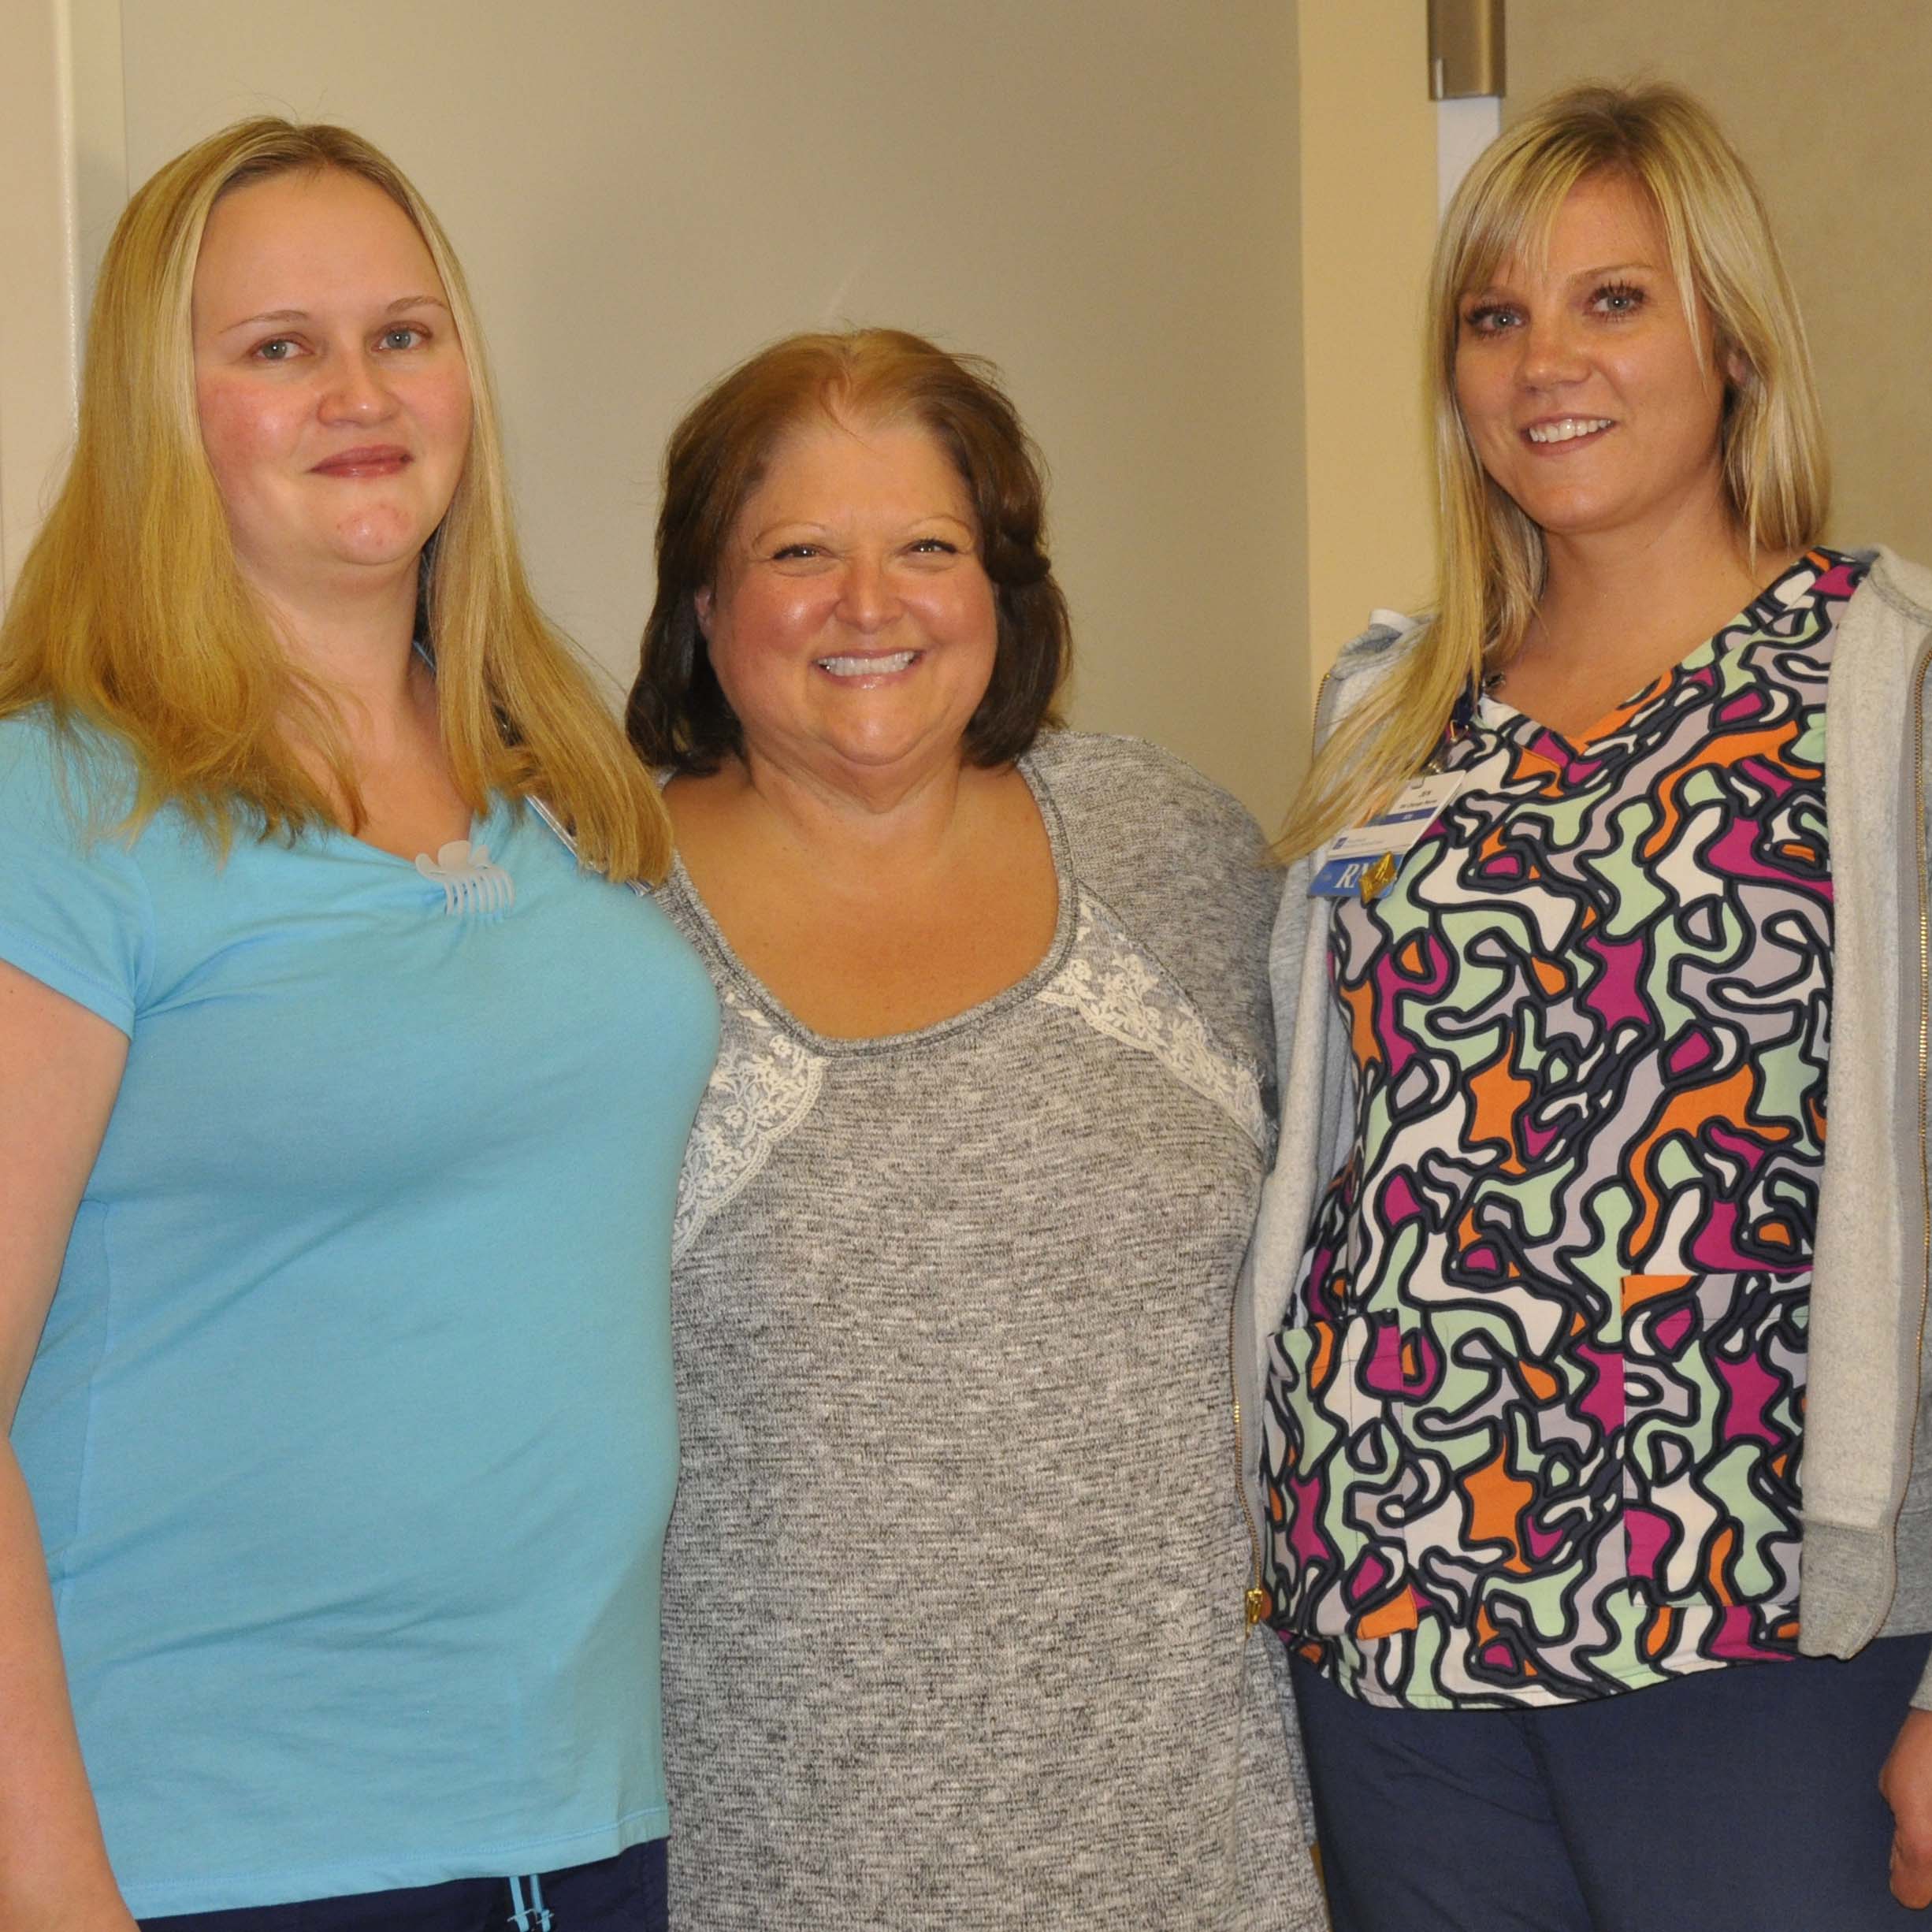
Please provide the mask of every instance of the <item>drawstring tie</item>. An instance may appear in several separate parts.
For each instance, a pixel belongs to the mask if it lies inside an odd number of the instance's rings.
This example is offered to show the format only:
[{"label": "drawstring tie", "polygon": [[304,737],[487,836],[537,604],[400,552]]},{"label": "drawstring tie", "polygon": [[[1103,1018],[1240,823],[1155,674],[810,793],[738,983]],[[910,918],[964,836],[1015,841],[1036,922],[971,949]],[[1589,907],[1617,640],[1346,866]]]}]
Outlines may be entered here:
[{"label": "drawstring tie", "polygon": [[514,1909],[508,1923],[519,1932],[552,1932],[552,1915],[544,1905],[541,1878],[536,1873],[529,1875],[529,1900],[526,1906],[523,1889],[524,1881],[513,1875],[508,1880]]}]

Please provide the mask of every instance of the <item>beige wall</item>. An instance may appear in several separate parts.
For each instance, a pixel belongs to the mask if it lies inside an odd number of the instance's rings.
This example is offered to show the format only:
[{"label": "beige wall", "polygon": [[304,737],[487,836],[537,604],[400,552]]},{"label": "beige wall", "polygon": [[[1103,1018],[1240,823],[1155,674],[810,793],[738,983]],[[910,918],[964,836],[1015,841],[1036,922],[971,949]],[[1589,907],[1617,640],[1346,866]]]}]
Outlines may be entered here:
[{"label": "beige wall", "polygon": [[[128,0],[119,10],[127,175],[136,180],[213,125],[262,108],[349,121],[396,153],[450,226],[477,285],[503,392],[529,548],[547,603],[621,681],[648,600],[657,453],[675,417],[708,378],[776,333],[845,320],[901,323],[998,360],[1053,467],[1055,554],[1077,622],[1076,723],[1161,738],[1232,787],[1268,819],[1279,816],[1306,729],[1306,511],[1301,479],[1295,9],[1288,0],[940,0],[912,9],[894,0],[550,0],[541,8],[454,0],[343,0],[294,10],[228,0]],[[112,119],[83,87],[83,118]]]},{"label": "beige wall", "polygon": [[1365,626],[1372,607],[1414,608],[1427,598],[1432,574],[1430,493],[1422,406],[1421,314],[1436,221],[1437,121],[1426,87],[1426,9],[1422,0],[1307,0],[1300,9],[1302,102],[1301,188],[1308,533],[1309,678],[1313,692],[1339,648]]},{"label": "beige wall", "polygon": [[1921,558],[1932,558],[1932,9],[1925,0],[1837,0],[1825,14],[1808,0],[1728,0],[1722,6],[1685,5],[1683,0],[1618,0],[1614,6],[1581,6],[1573,0],[1509,0],[1510,107],[1516,111],[1558,85],[1585,77],[1670,79],[1696,90],[1711,104],[1759,178],[1807,317],[1830,431],[1837,477],[1833,534],[1845,542],[1884,541]]}]

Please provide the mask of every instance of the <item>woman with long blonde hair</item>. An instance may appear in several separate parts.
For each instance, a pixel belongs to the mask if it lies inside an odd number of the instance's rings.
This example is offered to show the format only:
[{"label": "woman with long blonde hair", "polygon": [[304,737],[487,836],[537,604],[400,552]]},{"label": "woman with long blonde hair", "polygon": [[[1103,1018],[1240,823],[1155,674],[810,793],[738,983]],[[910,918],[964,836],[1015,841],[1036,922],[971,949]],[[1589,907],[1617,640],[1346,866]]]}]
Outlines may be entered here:
[{"label": "woman with long blonde hair", "polygon": [[715,1047],[716,1009],[702,968],[636,884],[661,875],[669,850],[663,809],[568,649],[537,611],[518,559],[482,345],[458,264],[435,218],[391,161],[344,129],[258,119],[217,133],[169,163],[132,198],[106,254],[93,312],[76,454],[0,630],[0,1403],[11,1429],[0,1460],[0,1925],[260,1924],[299,1903],[305,1926],[663,1924],[664,1806],[657,1723],[657,1565],[674,1471],[667,1307],[670,1221],[682,1147]]},{"label": "woman with long blonde hair", "polygon": [[1756,189],[1707,111],[1677,89],[1583,87],[1552,99],[1492,145],[1456,196],[1437,247],[1429,325],[1440,528],[1438,602],[1419,622],[1378,626],[1343,652],[1320,710],[1321,750],[1284,840],[1291,866],[1274,953],[1284,1132],[1251,1259],[1250,1352],[1274,1622],[1291,1648],[1337,1932],[1507,1925],[1566,1932],[1880,1926],[1932,1897],[1932,1431],[1916,1430],[1927,1282],[1924,730],[1932,575],[1882,552],[1826,548],[1826,470],[1803,329]]}]

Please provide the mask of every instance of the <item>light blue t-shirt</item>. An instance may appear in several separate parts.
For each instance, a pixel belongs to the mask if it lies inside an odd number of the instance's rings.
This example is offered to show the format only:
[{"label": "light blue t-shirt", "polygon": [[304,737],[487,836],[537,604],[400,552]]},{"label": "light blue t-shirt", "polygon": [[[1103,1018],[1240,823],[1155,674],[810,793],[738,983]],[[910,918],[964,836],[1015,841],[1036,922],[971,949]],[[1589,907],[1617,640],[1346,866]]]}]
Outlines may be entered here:
[{"label": "light blue t-shirt", "polygon": [[707,974],[653,904],[583,871],[537,816],[500,803],[474,834],[515,890],[507,912],[342,834],[236,844],[225,863],[171,810],[136,840],[89,838],[50,729],[35,715],[0,721],[0,956],[128,1034],[126,1072],[13,1429],[43,1532],[80,1738],[116,1877],[137,1917],[218,1909],[573,1866],[666,1832],[657,1660],[659,1559],[677,1460],[668,1326],[668,1252],[682,1150],[716,1049],[717,1014]]}]

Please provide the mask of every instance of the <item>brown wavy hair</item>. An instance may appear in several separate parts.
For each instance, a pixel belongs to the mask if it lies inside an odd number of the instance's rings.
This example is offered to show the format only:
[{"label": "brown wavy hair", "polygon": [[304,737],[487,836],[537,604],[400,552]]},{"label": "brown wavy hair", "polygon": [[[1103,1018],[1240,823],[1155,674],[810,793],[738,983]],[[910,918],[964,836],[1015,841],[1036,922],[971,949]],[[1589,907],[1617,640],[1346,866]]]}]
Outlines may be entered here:
[{"label": "brown wavy hair", "polygon": [[994,671],[963,737],[968,759],[989,768],[1010,762],[1060,719],[1055,708],[1071,656],[1068,614],[1044,546],[1044,466],[990,362],[950,353],[909,332],[869,329],[790,336],[756,353],[709,389],[679,422],[667,445],[656,543],[657,589],[625,717],[630,741],[647,764],[703,774],[744,751],[741,729],[716,679],[695,606],[699,593],[715,589],[731,532],[785,433],[816,414],[876,423],[912,419],[931,433],[955,463],[972,503],[982,564],[995,590],[998,635]]}]

